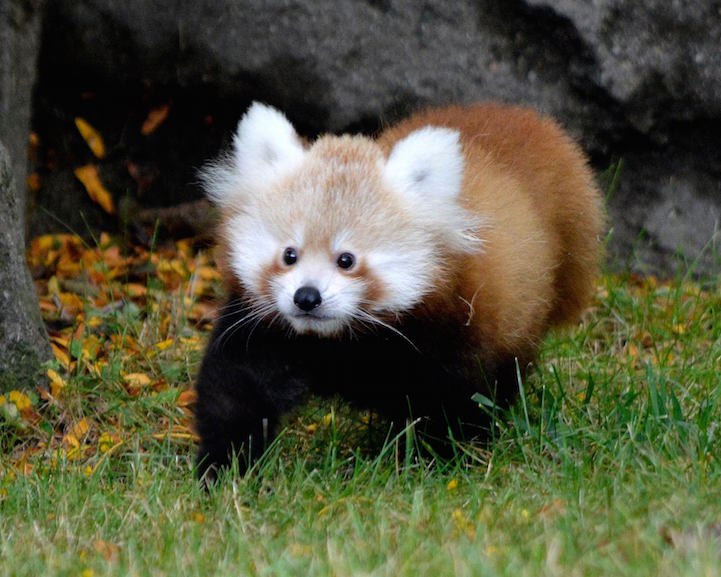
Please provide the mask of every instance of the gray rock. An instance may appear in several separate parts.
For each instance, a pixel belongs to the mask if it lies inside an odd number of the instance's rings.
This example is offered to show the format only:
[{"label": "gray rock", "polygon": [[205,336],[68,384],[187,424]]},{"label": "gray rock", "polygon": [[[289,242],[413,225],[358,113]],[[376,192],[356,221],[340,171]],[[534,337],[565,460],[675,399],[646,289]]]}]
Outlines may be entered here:
[{"label": "gray rock", "polygon": [[41,363],[52,358],[52,353],[41,316],[33,283],[28,270],[25,258],[24,232],[21,225],[20,215],[24,209],[16,192],[7,151],[0,141],[0,392],[16,388],[32,387],[42,381]]},{"label": "gray rock", "polygon": [[715,217],[721,206],[721,61],[721,15],[718,3],[705,1],[655,0],[641,3],[628,0],[461,0],[453,2],[416,2],[412,0],[293,0],[222,2],[215,0],[85,0],[51,0],[45,31],[43,69],[82,71],[83,78],[95,78],[98,85],[125,85],[144,82],[188,88],[207,86],[237,104],[238,117],[251,99],[260,99],[282,108],[306,132],[371,129],[421,105],[492,99],[531,105],[559,119],[586,148],[600,173],[619,157],[625,161],[618,188],[610,198],[611,256],[617,264],[657,272],[673,272],[681,254],[707,272],[721,270],[709,247],[717,229]]}]

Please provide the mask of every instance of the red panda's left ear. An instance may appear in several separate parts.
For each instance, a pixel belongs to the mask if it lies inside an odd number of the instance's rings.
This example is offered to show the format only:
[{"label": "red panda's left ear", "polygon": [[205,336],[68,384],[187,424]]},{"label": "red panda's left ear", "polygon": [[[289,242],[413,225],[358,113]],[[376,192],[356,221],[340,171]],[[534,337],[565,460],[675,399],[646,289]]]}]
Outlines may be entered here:
[{"label": "red panda's left ear", "polygon": [[282,113],[273,107],[255,102],[251,106],[241,119],[235,132],[231,153],[220,159],[203,170],[202,175],[207,193],[211,200],[221,205],[227,205],[234,201],[242,200],[245,195],[263,193],[272,182],[296,168],[301,164],[305,154],[301,141],[292,125]]},{"label": "red panda's left ear", "polygon": [[465,163],[458,130],[429,126],[414,131],[395,144],[385,165],[384,176],[393,189],[410,200],[419,208],[425,206],[432,210],[435,205],[453,202],[460,194]]}]

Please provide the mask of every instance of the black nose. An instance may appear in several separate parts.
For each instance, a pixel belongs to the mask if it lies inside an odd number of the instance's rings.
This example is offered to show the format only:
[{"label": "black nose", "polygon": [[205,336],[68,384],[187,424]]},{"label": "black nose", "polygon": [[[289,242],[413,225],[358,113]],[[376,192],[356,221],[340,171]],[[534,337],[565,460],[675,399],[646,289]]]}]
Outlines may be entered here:
[{"label": "black nose", "polygon": [[299,309],[308,312],[318,307],[322,301],[321,295],[317,288],[310,286],[305,286],[298,288],[294,295],[294,302]]}]

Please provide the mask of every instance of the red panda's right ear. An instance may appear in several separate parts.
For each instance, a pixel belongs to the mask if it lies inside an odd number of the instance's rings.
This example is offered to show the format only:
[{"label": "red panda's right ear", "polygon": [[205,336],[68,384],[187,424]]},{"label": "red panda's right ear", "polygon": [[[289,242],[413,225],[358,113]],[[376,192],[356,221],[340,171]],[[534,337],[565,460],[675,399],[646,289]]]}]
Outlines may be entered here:
[{"label": "red panda's right ear", "polygon": [[204,182],[206,193],[213,202],[225,207],[236,200],[241,200],[249,194],[262,193],[272,182],[295,169],[302,163],[305,153],[303,146],[292,125],[282,113],[270,106],[254,102],[241,119],[235,133],[231,152],[203,169],[201,176]]}]

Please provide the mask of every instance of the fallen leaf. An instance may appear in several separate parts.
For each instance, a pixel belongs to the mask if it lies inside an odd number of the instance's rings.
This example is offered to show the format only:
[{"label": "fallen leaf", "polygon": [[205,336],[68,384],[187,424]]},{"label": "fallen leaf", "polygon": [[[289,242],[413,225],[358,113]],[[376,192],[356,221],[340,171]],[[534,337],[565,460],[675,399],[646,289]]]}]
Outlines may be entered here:
[{"label": "fallen leaf", "polygon": [[96,203],[99,204],[104,211],[109,214],[115,214],[114,202],[110,193],[101,182],[96,165],[89,164],[76,168],[74,171],[75,176],[81,181],[91,199]]},{"label": "fallen leaf", "polygon": [[132,389],[137,389],[151,385],[151,379],[147,374],[141,373],[130,373],[124,375],[123,378],[124,382]]},{"label": "fallen leaf", "polygon": [[148,114],[140,129],[140,134],[147,136],[153,133],[165,120],[168,116],[168,112],[170,112],[170,105],[166,103],[152,109]]},{"label": "fallen leaf", "polygon": [[213,267],[207,266],[200,266],[195,271],[198,277],[206,281],[220,281],[222,277],[217,269]]},{"label": "fallen leaf", "polygon": [[160,350],[165,350],[170,347],[174,343],[174,339],[170,338],[163,341],[159,342],[155,344],[155,347]]},{"label": "fallen leaf", "polygon": [[37,162],[38,156],[38,151],[40,144],[40,139],[36,132],[30,132],[28,139],[28,157],[30,161],[34,163]]},{"label": "fallen leaf", "polygon": [[115,544],[99,539],[98,539],[93,542],[93,547],[95,551],[103,557],[106,561],[111,562],[117,561],[119,554],[119,546]]},{"label": "fallen leaf", "polygon": [[48,369],[47,374],[50,380],[51,389],[51,393],[53,397],[57,397],[60,393],[67,385],[64,379],[61,378],[57,372],[51,369]]},{"label": "fallen leaf", "polygon": [[147,292],[147,286],[139,283],[127,283],[124,287],[126,293],[128,297],[133,298],[137,298],[146,296]]},{"label": "fallen leaf", "polygon": [[70,359],[67,353],[62,349],[55,344],[51,342],[51,347],[53,351],[55,357],[65,368],[69,368],[70,364]]},{"label": "fallen leaf", "polygon": [[76,127],[96,158],[101,159],[105,157],[106,152],[103,140],[99,132],[91,125],[87,121],[80,117],[76,117],[75,120]]},{"label": "fallen leaf", "polygon": [[195,389],[190,389],[184,391],[179,394],[177,401],[177,405],[180,407],[186,407],[195,403],[197,396]]},{"label": "fallen leaf", "polygon": [[36,173],[32,173],[27,176],[26,182],[30,190],[34,193],[38,192],[41,187],[41,183],[40,176]]},{"label": "fallen leaf", "polygon": [[64,436],[63,435],[62,444],[67,448],[79,448],[81,442],[89,430],[89,422],[87,418],[82,418],[74,424]]},{"label": "fallen leaf", "polygon": [[98,440],[98,447],[101,453],[106,453],[116,445],[122,443],[122,439],[116,434],[108,432],[104,432]]},{"label": "fallen leaf", "polygon": [[20,391],[16,390],[11,390],[7,395],[7,400],[15,404],[16,408],[21,412],[26,410],[32,406],[32,402],[30,398],[24,393]]}]

